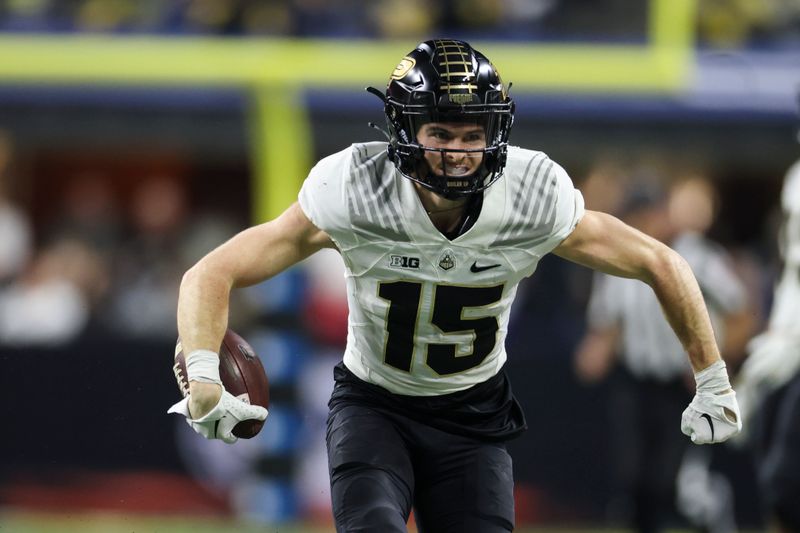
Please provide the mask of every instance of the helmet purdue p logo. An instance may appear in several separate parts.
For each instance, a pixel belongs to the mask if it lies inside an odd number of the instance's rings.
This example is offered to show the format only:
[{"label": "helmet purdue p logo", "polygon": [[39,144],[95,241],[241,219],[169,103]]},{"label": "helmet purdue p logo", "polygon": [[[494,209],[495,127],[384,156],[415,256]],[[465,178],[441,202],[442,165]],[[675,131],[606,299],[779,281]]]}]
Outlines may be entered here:
[{"label": "helmet purdue p logo", "polygon": [[416,63],[415,59],[408,56],[405,56],[396,67],[391,76],[391,78],[397,80],[401,79],[414,67]]}]

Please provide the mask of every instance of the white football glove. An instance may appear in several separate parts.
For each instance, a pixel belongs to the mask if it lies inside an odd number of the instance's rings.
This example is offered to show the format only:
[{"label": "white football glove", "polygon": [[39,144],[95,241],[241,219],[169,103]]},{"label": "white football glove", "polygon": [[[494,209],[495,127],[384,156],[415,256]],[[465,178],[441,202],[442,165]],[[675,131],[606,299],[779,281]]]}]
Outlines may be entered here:
[{"label": "white football glove", "polygon": [[192,419],[188,407],[189,395],[169,408],[168,413],[177,413],[185,416],[188,424],[198,433],[208,439],[220,439],[229,444],[235,443],[239,439],[232,434],[232,430],[240,421],[252,419],[265,420],[268,415],[268,410],[261,406],[249,404],[235,397],[223,389],[222,395],[217,405],[203,417],[196,419]]},{"label": "white football glove", "polygon": [[696,444],[720,443],[726,440],[740,432],[742,428],[741,416],[736,398],[736,393],[731,389],[724,361],[718,361],[694,375],[697,384],[695,397],[682,415],[681,430]]}]

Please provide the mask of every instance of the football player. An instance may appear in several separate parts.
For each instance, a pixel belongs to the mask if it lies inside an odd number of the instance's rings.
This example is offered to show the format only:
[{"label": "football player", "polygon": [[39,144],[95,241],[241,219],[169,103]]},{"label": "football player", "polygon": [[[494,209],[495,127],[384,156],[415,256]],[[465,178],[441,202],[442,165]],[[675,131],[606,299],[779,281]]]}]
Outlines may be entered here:
[{"label": "football player", "polygon": [[510,310],[520,279],[533,274],[541,257],[549,252],[604,272],[643,280],[653,288],[688,355],[697,379],[697,393],[683,415],[682,430],[698,443],[720,442],[740,430],[738,410],[698,286],[686,262],[669,248],[603,213],[588,211],[565,170],[542,152],[508,146],[515,105],[492,62],[465,42],[433,39],[420,44],[397,64],[385,91],[369,89],[383,100],[390,141],[356,144],[319,162],[310,172],[295,203],[273,221],[247,229],[199,261],[183,278],[178,307],[178,325],[188,363],[191,394],[182,412],[193,427],[207,437],[231,440],[230,429],[242,416],[265,417],[255,406],[249,414],[221,387],[215,351],[226,329],[230,290],[266,280],[324,247],[338,249],[346,268],[349,310],[348,340],[343,360],[334,370],[336,384],[330,403],[327,440],[333,509],[337,531],[403,532],[412,507],[421,532],[506,532],[514,528],[512,464],[504,442],[525,430],[525,421],[503,368],[506,360],[505,341]]},{"label": "football player", "polygon": [[753,441],[762,497],[773,531],[800,531],[800,404],[800,268],[800,162],[796,162],[787,172],[781,196],[781,206],[784,213],[784,222],[781,230],[780,249],[784,264],[782,274],[774,292],[774,298],[766,331],[752,340],[750,344],[751,352],[737,377],[738,386],[742,391],[742,415],[749,422],[752,418],[754,430],[748,435]]}]

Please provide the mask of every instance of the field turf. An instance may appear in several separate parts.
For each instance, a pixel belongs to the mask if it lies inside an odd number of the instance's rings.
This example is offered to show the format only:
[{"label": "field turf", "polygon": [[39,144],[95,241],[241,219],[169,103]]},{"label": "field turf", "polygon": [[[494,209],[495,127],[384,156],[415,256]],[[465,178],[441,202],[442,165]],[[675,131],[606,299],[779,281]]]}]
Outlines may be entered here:
[{"label": "field turf", "polygon": [[[333,533],[333,527],[307,526],[299,524],[252,524],[214,518],[169,516],[165,517],[150,517],[138,515],[65,513],[61,514],[40,514],[0,511],[0,533]],[[623,533],[622,530],[574,527],[553,527],[517,528],[514,533]],[[671,533],[682,533],[677,530]],[[411,527],[410,532],[416,531]]]}]

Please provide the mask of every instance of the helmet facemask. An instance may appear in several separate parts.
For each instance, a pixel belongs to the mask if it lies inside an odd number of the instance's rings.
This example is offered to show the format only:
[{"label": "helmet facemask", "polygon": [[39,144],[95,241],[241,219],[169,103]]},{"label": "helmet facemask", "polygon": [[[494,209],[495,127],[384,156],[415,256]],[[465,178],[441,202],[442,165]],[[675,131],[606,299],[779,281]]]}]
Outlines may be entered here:
[{"label": "helmet facemask", "polygon": [[[401,104],[388,99],[387,104],[387,116],[394,115],[395,119],[389,121],[389,129],[392,136],[391,143],[398,168],[404,176],[447,198],[455,198],[469,195],[484,190],[501,177],[506,158],[508,134],[512,117],[510,104],[468,104],[457,107],[433,106],[422,104]],[[420,130],[428,124],[461,125],[476,125],[482,129],[485,141],[481,147],[460,149],[442,148],[423,144],[419,139]],[[461,154],[470,159],[480,159],[480,163],[469,175],[450,175],[446,163],[454,154],[457,158]],[[433,96],[431,92],[426,95],[411,97],[422,101]],[[439,168],[431,168],[431,160],[438,160]],[[440,156],[426,159],[426,153]]]},{"label": "helmet facemask", "polygon": [[[514,103],[508,96],[496,70],[484,56],[461,41],[436,40],[423,43],[401,62],[393,75],[383,99],[390,136],[389,156],[403,176],[440,195],[449,198],[464,197],[484,190],[502,176],[506,160],[509,133],[513,121]],[[485,146],[473,149],[451,149],[423,145],[418,138],[420,128],[429,123],[460,124],[474,124],[482,127],[485,137]],[[447,155],[463,154],[469,157],[481,157],[481,162],[471,173],[463,175],[449,175],[446,163]],[[441,167],[432,169],[428,160],[438,160]],[[439,157],[425,158],[426,154],[438,153]]]}]

